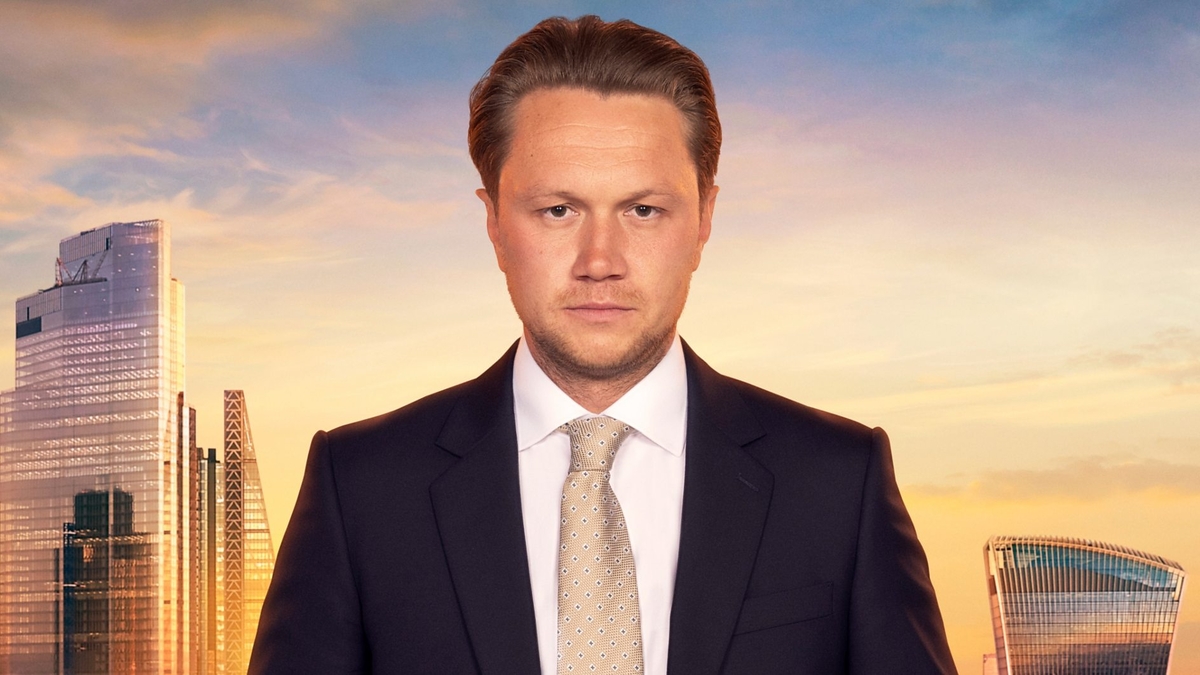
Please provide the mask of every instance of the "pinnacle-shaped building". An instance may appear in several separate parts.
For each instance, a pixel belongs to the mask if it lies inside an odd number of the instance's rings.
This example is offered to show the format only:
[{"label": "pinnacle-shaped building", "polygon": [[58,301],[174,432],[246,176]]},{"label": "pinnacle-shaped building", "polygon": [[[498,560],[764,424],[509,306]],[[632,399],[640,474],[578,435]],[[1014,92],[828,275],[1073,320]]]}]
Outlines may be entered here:
[{"label": "pinnacle-shaped building", "polygon": [[273,570],[274,554],[243,390],[225,390],[224,395],[224,542],[225,636],[225,662],[229,673],[245,673],[257,630],[258,619]]},{"label": "pinnacle-shaped building", "polygon": [[996,649],[994,664],[999,675],[1165,675],[1169,668],[1175,630],[1186,574],[1179,564],[1159,556],[1116,545],[1076,538],[998,536],[990,538],[984,549]]}]

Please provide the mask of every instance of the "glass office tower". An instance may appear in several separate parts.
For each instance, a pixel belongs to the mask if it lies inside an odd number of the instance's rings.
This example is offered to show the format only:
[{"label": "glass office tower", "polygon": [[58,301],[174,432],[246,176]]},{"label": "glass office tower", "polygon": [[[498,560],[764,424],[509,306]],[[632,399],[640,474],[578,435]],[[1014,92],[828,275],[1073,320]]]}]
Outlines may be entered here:
[{"label": "glass office tower", "polygon": [[183,287],[171,276],[169,228],[162,220],[108,224],[61,241],[54,286],[16,300],[16,384],[0,398],[0,644],[0,672],[12,674],[101,673],[187,673],[197,641],[193,603],[194,519],[188,515],[190,482],[196,479],[193,426],[183,401],[184,379]]},{"label": "glass office tower", "polygon": [[997,671],[1003,675],[1058,675],[1167,674],[1185,579],[1184,570],[1176,563],[1158,556],[1123,547],[1089,540],[1057,537],[1020,537],[998,536],[990,538],[984,549],[996,649]]},{"label": "glass office tower", "polygon": [[243,391],[229,390],[224,393],[224,457],[197,445],[196,412],[184,398],[183,289],[170,275],[170,238],[166,223],[155,221],[110,224],[61,241],[53,287],[17,299],[16,388],[0,393],[0,674],[102,675],[132,673],[162,675],[244,673],[275,560]]}]

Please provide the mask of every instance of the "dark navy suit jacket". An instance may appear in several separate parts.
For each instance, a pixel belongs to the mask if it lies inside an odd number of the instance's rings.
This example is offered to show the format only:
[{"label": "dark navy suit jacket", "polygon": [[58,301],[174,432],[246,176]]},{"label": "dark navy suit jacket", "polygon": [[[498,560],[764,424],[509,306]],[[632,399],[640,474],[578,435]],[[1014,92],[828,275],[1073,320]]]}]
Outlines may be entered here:
[{"label": "dark navy suit jacket", "polygon": [[[539,662],[520,501],[510,351],[478,378],[379,417],[315,435],[298,500],[282,544],[262,614],[249,670],[252,675],[431,674],[537,674]],[[896,485],[886,434],[804,406],[714,372],[685,345],[689,404],[680,547],[670,629],[670,675],[868,674],[916,675],[954,672],[924,555]]]}]

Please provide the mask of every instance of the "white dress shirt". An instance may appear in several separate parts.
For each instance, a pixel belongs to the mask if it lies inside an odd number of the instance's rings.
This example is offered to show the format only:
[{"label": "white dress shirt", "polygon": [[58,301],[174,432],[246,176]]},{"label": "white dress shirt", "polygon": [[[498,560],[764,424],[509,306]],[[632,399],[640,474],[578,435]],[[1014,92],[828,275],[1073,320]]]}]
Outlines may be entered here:
[{"label": "white dress shirt", "polygon": [[[687,401],[686,369],[680,340],[677,334],[667,354],[646,377],[602,413],[617,419],[635,429],[623,442],[612,467],[611,484],[624,514],[633,551],[638,586],[645,675],[666,675],[670,618],[678,555],[684,478]],[[518,450],[521,503],[542,675],[557,674],[558,564],[561,493],[570,465],[569,436],[557,428],[569,420],[593,415],[565,394],[538,366],[523,338],[518,347],[513,368],[514,409]]]}]

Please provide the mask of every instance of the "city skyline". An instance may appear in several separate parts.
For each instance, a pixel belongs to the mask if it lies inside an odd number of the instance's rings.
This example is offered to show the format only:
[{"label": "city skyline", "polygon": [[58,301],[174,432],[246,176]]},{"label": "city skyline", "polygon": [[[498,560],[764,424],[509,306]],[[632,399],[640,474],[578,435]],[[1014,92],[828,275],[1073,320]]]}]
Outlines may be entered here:
[{"label": "city skyline", "polygon": [[[672,34],[701,55],[712,69],[725,131],[714,233],[694,282],[680,332],[715,368],[800,401],[886,429],[892,438],[899,482],[927,551],[957,665],[973,673],[992,639],[986,591],[979,577],[979,547],[996,532],[1082,536],[1157,552],[1194,571],[1200,560],[1200,514],[1200,244],[1200,166],[1200,10],[1178,2],[925,2],[805,6],[517,4],[262,3],[253,8],[9,2],[0,7],[0,124],[0,294],[11,299],[54,283],[45,259],[60,239],[107,222],[162,217],[175,223],[175,272],[189,283],[189,402],[214,411],[230,386],[251,392],[267,510],[278,529],[286,525],[312,433],[388,410],[481,373],[520,333],[486,237],[465,142],[466,91],[504,44],[547,14],[625,16]],[[1185,600],[1180,615],[1176,669],[1200,672],[1200,606]],[[14,325],[0,329],[0,360],[12,363]],[[201,414],[200,437],[218,438],[220,420]]]},{"label": "city skyline", "polygon": [[224,390],[222,455],[197,443],[197,411],[187,401],[184,287],[171,273],[171,228],[162,220],[108,223],[62,239],[53,265],[54,285],[16,298],[15,388],[0,391],[0,665],[1,671],[15,675],[98,675],[244,672],[275,559],[243,390]]}]

